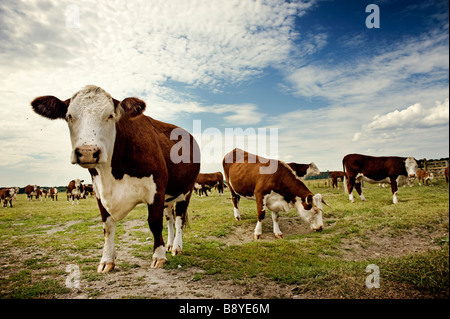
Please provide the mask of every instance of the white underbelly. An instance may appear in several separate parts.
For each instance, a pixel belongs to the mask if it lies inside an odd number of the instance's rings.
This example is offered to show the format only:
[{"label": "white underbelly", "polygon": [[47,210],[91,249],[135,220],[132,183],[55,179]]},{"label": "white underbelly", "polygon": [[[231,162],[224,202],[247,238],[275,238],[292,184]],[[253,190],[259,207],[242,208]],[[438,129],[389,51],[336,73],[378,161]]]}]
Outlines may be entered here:
[{"label": "white underbelly", "polygon": [[285,200],[283,196],[273,191],[271,191],[271,193],[264,196],[264,200],[263,201],[264,207],[268,209],[273,212],[277,212],[282,211],[287,212],[294,206],[292,205],[291,205]]}]

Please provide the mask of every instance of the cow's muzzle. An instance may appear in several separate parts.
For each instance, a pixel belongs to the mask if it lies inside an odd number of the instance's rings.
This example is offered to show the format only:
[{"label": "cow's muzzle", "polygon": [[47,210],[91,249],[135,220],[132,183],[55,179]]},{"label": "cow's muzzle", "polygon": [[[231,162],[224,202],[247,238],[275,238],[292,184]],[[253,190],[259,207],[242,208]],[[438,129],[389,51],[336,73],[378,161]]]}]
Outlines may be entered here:
[{"label": "cow's muzzle", "polygon": [[99,147],[87,145],[82,145],[84,146],[77,147],[74,151],[76,162],[78,164],[82,166],[89,166],[93,164],[97,164],[99,161],[101,152]]}]

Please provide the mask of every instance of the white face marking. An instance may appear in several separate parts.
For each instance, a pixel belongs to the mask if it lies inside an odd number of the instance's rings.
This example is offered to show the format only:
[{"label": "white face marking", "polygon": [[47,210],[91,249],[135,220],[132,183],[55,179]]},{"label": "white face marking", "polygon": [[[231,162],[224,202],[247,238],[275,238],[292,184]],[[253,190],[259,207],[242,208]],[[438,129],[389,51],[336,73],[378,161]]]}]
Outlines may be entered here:
[{"label": "white face marking", "polygon": [[83,146],[93,146],[100,149],[100,157],[98,163],[106,163],[112,156],[116,132],[115,124],[119,117],[116,113],[113,102],[110,95],[100,88],[96,89],[92,86],[87,86],[74,95],[72,98],[67,111],[66,118],[69,127],[72,145],[72,154],[71,161],[74,165],[77,161],[75,153],[76,148]]},{"label": "white face marking", "polygon": [[319,175],[321,173],[320,171],[314,162],[312,162],[309,166],[306,173],[305,177],[308,176],[312,176]]},{"label": "white face marking", "polygon": [[415,177],[418,175],[416,175],[418,167],[418,165],[416,161],[413,157],[408,157],[405,161],[405,168],[408,174],[408,177]]},{"label": "white face marking", "polygon": [[312,230],[318,230],[323,228],[322,207],[322,194],[315,194],[313,198],[312,208],[309,210],[305,210],[302,204],[302,201],[300,197],[296,197],[295,205],[300,216],[303,220],[309,223]]}]

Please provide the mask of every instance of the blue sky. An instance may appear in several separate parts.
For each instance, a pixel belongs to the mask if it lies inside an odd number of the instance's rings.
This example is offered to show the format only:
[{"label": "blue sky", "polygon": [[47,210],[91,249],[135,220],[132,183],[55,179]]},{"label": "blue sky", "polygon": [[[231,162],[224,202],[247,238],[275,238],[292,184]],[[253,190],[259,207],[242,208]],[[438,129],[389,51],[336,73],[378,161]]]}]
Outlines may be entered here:
[{"label": "blue sky", "polygon": [[[256,1],[247,0],[135,1],[1,1],[0,6],[0,70],[2,75],[0,94],[2,154],[0,164],[0,186],[23,186],[30,183],[48,186],[67,184],[73,178],[91,179],[86,169],[69,164],[71,145],[65,121],[49,121],[33,113],[29,103],[36,96],[53,95],[66,99],[86,84],[98,84],[118,100],[135,95],[147,102],[146,114],[160,120],[176,124],[194,132],[194,121],[200,121],[203,134],[197,137],[204,153],[201,172],[221,171],[221,159],[229,150],[224,139],[226,129],[235,129],[236,136],[245,135],[248,145],[261,155],[302,163],[315,162],[320,170],[342,170],[341,157],[353,152],[375,155],[413,156],[418,159],[448,157],[449,141],[449,22],[447,1]],[[263,136],[253,134],[264,128],[278,129],[276,153],[259,146]],[[366,28],[366,5],[378,4],[380,12],[380,28]]]}]

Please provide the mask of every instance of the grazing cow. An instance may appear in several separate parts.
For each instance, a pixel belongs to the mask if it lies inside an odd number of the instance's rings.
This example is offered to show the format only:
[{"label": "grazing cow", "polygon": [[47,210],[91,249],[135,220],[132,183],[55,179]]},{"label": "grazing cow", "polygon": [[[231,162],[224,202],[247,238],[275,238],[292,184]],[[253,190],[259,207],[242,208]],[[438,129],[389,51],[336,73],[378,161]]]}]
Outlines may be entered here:
[{"label": "grazing cow", "polygon": [[53,187],[49,189],[48,195],[51,199],[52,201],[56,200],[57,201],[58,190],[54,187]]},{"label": "grazing cow", "polygon": [[[287,212],[295,206],[301,218],[309,223],[312,230],[318,231],[323,229],[322,208],[322,203],[325,203],[320,194],[314,195],[304,184],[289,166],[282,161],[270,160],[264,158],[239,149],[235,149],[226,155],[223,160],[223,166],[226,180],[232,195],[232,200],[234,207],[234,215],[237,220],[241,219],[238,204],[241,196],[256,200],[258,219],[254,234],[254,239],[260,239],[262,234],[262,221],[265,216],[265,210],[268,209],[272,212],[273,226],[273,230],[276,238],[282,238],[283,236],[278,224],[278,212],[283,211]],[[264,168],[269,168],[268,164],[276,169],[268,173],[264,172]]]},{"label": "grazing cow", "polygon": [[74,204],[75,199],[77,200],[77,204],[79,204],[79,200],[82,196],[83,192],[83,186],[82,182],[84,182],[84,180],[76,179],[75,180],[71,180],[66,190],[67,200],[68,201],[72,200],[72,204]]},{"label": "grazing cow", "polygon": [[37,201],[38,198],[38,196],[37,192],[38,186],[36,185],[27,185],[25,188],[25,190],[26,196],[29,201],[33,199],[32,198],[34,195]]},{"label": "grazing cow", "polygon": [[[332,180],[332,188],[334,189],[335,187],[339,189],[338,184],[338,178],[342,178],[341,179],[343,183],[346,177],[346,173],[342,171],[332,171],[328,173],[330,173],[330,176]],[[344,186],[345,188],[345,185]]]},{"label": "grazing cow", "polygon": [[[425,170],[420,169],[416,171],[417,177],[420,187],[423,184],[425,184],[423,185],[430,183],[432,186],[432,181],[434,178],[434,176],[432,172],[429,172]],[[421,183],[422,181],[422,184]]]},{"label": "grazing cow", "polygon": [[[68,99],[64,101],[52,96],[37,97],[31,104],[35,112],[50,119],[65,119],[69,127],[72,144],[72,162],[88,169],[91,175],[103,223],[105,242],[103,253],[97,271],[107,273],[115,267],[115,252],[114,239],[116,223],[124,218],[140,202],[148,205],[148,223],[154,239],[152,268],[161,268],[166,261],[166,249],[162,235],[164,213],[168,221],[169,235],[167,247],[174,255],[182,252],[182,228],[185,222],[187,210],[194,184],[200,168],[200,150],[194,138],[186,131],[174,125],[162,122],[142,114],[146,107],[145,102],[137,98],[127,98],[120,102],[98,87],[90,85],[85,87]],[[175,203],[175,213],[171,210]],[[177,230],[174,236],[174,224]]]},{"label": "grazing cow", "polygon": [[5,188],[0,190],[0,203],[2,199],[3,201],[3,207],[5,207],[6,209],[8,202],[11,208],[12,208],[12,200],[14,197],[16,192],[16,188],[10,187],[12,188]]},{"label": "grazing cow", "polygon": [[309,164],[300,164],[292,162],[293,163],[287,163],[296,174],[299,178],[304,178],[308,176],[313,176],[318,175],[321,173],[320,171],[314,162],[313,162]]},{"label": "grazing cow", "polygon": [[199,190],[199,195],[201,196],[203,192],[207,197],[207,190],[209,190],[212,188],[217,186],[217,187],[219,194],[223,194],[224,185],[223,180],[223,175],[220,171],[215,173],[199,173],[196,180],[196,184],[195,188]]},{"label": "grazing cow", "polygon": [[343,166],[344,170],[347,174],[346,183],[350,201],[354,202],[352,191],[354,187],[362,200],[366,200],[361,189],[361,182],[366,181],[370,183],[390,183],[393,196],[393,204],[399,203],[397,195],[398,187],[403,185],[407,178],[411,183],[415,178],[418,165],[416,160],[412,157],[376,157],[357,154],[348,154],[343,159]]}]

